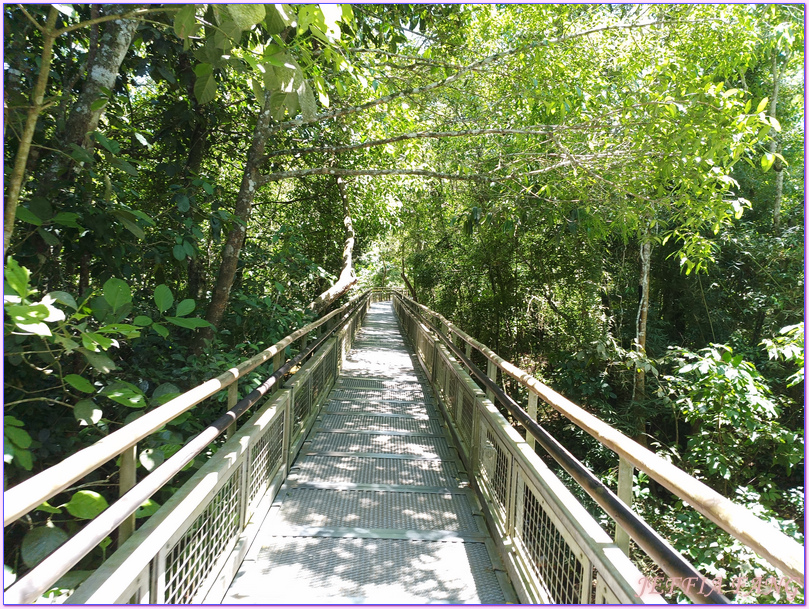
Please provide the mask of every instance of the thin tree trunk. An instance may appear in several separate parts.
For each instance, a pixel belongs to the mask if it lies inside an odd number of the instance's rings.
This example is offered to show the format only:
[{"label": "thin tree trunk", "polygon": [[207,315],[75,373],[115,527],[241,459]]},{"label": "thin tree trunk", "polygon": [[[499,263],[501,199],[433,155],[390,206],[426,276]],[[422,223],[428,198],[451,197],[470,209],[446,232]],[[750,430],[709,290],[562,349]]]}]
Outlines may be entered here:
[{"label": "thin tree trunk", "polygon": [[346,236],[342,259],[342,268],[338,281],[320,295],[307,308],[319,315],[326,307],[346,293],[357,281],[353,263],[353,249],[355,241],[355,235],[345,185],[343,178],[336,178],[343,206],[345,232]]},{"label": "thin tree trunk", "polygon": [[248,152],[239,192],[237,196],[234,216],[236,221],[226,237],[219,270],[211,301],[207,310],[206,319],[214,328],[204,328],[199,331],[193,345],[193,351],[198,353],[204,346],[205,341],[210,340],[213,336],[214,329],[220,325],[228,304],[230,292],[237,270],[238,260],[245,238],[246,230],[259,182],[259,165],[264,153],[270,133],[271,112],[270,93],[266,92],[264,105],[258,116],[250,148]]},{"label": "thin tree trunk", "polygon": [[410,293],[413,300],[418,303],[418,298],[417,294],[415,290],[406,276],[402,268],[401,275]]},{"label": "thin tree trunk", "polygon": [[[650,241],[648,225],[641,230],[640,257],[640,300],[636,323],[636,333],[635,348],[640,355],[645,356],[646,351],[647,327],[650,293],[651,241]],[[635,372],[635,380],[632,399],[632,411],[636,427],[635,438],[641,445],[646,446],[645,419],[641,405],[646,396],[645,378],[645,369],[636,365]]]},{"label": "thin tree trunk", "polygon": [[[776,233],[780,233],[780,223],[781,207],[783,195],[783,165],[780,160],[776,158],[773,165],[775,173],[775,194],[773,206],[773,228]],[[777,49],[773,49],[772,53],[771,68],[771,72],[773,83],[769,109],[769,116],[776,118],[777,108],[777,103],[780,86],[780,81],[783,70],[779,71],[778,66],[777,57],[778,53]],[[775,131],[773,133],[769,147],[769,152],[774,155],[780,148]]]},{"label": "thin tree trunk", "polygon": [[43,48],[40,60],[40,68],[36,83],[32,92],[30,104],[25,124],[9,181],[4,208],[4,258],[10,244],[21,190],[32,142],[39,116],[43,109],[43,102],[49,76],[54,41],[56,37],[55,28],[58,12],[56,8],[51,8],[43,32]]}]

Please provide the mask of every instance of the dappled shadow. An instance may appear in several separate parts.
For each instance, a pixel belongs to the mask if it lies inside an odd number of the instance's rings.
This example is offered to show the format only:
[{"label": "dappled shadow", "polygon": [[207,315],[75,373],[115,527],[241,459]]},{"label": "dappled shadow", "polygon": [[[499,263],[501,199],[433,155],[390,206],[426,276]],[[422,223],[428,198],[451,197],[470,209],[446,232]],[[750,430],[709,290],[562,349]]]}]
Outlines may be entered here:
[{"label": "dappled shadow", "polygon": [[374,303],[343,366],[343,370],[323,406],[316,425],[293,466],[277,512],[266,523],[255,560],[245,562],[223,602],[228,604],[447,603],[503,603],[507,601],[483,539],[487,535],[482,519],[476,516],[466,477],[459,473],[455,450],[444,436],[441,421],[414,356],[407,349],[389,303]]}]

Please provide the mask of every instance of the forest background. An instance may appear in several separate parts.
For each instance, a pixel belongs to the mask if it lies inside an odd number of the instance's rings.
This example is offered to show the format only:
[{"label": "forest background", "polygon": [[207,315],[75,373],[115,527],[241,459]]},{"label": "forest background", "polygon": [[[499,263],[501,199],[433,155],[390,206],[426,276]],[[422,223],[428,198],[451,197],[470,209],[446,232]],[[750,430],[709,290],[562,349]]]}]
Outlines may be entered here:
[{"label": "forest background", "polygon": [[[395,285],[441,313],[503,356],[803,543],[804,525],[804,100],[804,5],[8,5],[4,5],[5,352],[4,403],[4,483],[7,488],[103,437],[146,411],[270,345],[357,289]],[[770,566],[641,474],[634,487],[636,509],[699,568],[713,577],[768,575]],[[5,531],[6,586],[114,499],[118,472],[112,467],[76,485]],[[215,405],[178,419],[138,447],[142,471],[156,468],[219,411]],[[606,482],[615,483],[614,457],[596,441],[549,410],[540,420]],[[74,587],[107,554],[108,539],[54,590]],[[179,480],[141,509],[145,518],[179,486]],[[784,601],[778,593],[737,600]],[[608,529],[610,520],[588,504]]]}]

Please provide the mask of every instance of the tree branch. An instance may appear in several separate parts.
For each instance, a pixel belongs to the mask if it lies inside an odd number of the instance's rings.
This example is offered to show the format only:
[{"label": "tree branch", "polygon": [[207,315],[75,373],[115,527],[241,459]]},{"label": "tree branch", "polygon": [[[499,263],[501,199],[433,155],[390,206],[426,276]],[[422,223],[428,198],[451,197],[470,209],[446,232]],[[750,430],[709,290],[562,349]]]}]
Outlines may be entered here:
[{"label": "tree branch", "polygon": [[406,140],[427,139],[436,139],[454,137],[471,137],[483,135],[549,135],[553,130],[555,126],[547,126],[542,130],[536,129],[475,129],[454,131],[424,132],[412,132],[388,138],[347,145],[329,146],[278,150],[265,155],[264,160],[279,156],[312,154],[317,153],[339,153],[379,146]]},{"label": "tree branch", "polygon": [[406,169],[361,169],[355,170],[330,167],[315,168],[296,170],[292,170],[264,175],[259,178],[259,185],[264,185],[271,182],[294,178],[299,178],[317,175],[328,175],[344,177],[357,176],[375,176],[406,175],[421,176],[431,178],[463,181],[494,182],[502,181],[502,178],[488,175],[474,174],[463,175],[442,173],[428,170]]}]

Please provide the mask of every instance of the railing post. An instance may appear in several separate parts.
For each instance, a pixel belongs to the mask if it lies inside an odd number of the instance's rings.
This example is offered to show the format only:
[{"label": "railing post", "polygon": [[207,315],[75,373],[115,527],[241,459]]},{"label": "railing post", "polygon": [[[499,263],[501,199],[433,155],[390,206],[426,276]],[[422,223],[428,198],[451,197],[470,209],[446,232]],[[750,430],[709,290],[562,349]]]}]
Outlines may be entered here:
[{"label": "railing post", "polygon": [[[634,468],[632,464],[622,456],[619,456],[618,481],[618,485],[617,492],[618,498],[630,507],[632,507],[633,481]],[[616,524],[615,538],[614,539],[617,546],[628,556],[630,538],[627,532],[622,528]]]},{"label": "railing post", "polygon": [[[529,391],[528,402],[528,413],[532,420],[537,421],[537,404],[538,396],[531,391]],[[526,433],[526,440],[530,447],[535,450],[535,445],[536,441],[533,435],[527,432]]]},{"label": "railing post", "polygon": [[[134,445],[123,452],[120,457],[119,478],[119,498],[136,485],[136,464],[137,445]],[[133,512],[118,528],[118,548],[131,536],[135,529],[136,517]]]},{"label": "railing post", "polygon": [[[497,375],[498,369],[496,365],[492,360],[488,360],[487,367],[487,375],[496,385],[497,381]],[[494,403],[494,391],[488,387],[486,390],[486,397]]]},{"label": "railing post", "polygon": [[[227,407],[229,411],[231,409],[238,403],[238,379],[237,379],[227,387]],[[230,439],[234,432],[236,425],[236,421],[235,421],[229,425],[226,430],[226,439]]]},{"label": "railing post", "polygon": [[[282,360],[283,351],[280,351],[274,355],[273,360],[273,373],[278,371],[282,364],[281,360]],[[278,380],[271,390],[271,394],[277,392],[281,384],[281,379]]]}]

